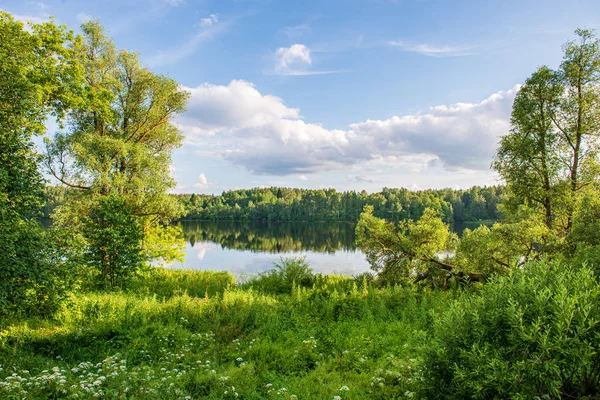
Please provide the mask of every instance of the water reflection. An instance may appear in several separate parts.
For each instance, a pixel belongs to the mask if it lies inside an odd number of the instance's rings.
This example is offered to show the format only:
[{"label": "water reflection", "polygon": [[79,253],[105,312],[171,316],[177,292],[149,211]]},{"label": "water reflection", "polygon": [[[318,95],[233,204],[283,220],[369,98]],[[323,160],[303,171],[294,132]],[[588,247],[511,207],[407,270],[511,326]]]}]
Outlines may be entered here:
[{"label": "water reflection", "polygon": [[175,268],[222,270],[230,271],[239,276],[250,275],[272,268],[274,263],[284,256],[304,256],[316,272],[331,273],[356,274],[370,270],[363,255],[354,244],[354,225],[350,223],[328,223],[246,222],[211,222],[200,221],[180,223],[187,243],[185,262],[173,264]]},{"label": "water reflection", "polygon": [[353,251],[357,248],[354,243],[354,224],[348,223],[315,222],[311,223],[305,222],[210,222],[200,221],[198,222],[185,222],[181,224],[186,239],[192,247],[197,242],[210,242],[220,244],[223,248],[233,250],[245,250],[274,253],[281,253],[307,250],[326,253],[333,253],[339,250],[348,250]]},{"label": "water reflection", "polygon": [[[273,263],[278,261],[282,256],[304,256],[315,271],[325,273],[337,273],[353,275],[370,270],[363,254],[354,244],[354,223],[313,222],[221,222],[195,221],[181,223],[187,245],[185,262],[173,264],[173,268],[181,268],[230,271],[238,276],[254,275],[259,272],[273,268]],[[475,229],[481,222],[454,224],[451,228],[460,235],[466,227]]]}]

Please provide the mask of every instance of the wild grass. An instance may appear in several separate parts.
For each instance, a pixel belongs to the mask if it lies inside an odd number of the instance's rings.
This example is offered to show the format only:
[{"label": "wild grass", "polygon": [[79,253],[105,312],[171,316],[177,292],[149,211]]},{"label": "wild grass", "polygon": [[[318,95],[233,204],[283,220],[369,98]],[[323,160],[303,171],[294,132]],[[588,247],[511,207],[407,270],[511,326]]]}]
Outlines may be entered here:
[{"label": "wild grass", "polygon": [[99,398],[146,399],[227,398],[262,399],[382,399],[412,397],[421,386],[420,353],[428,344],[432,320],[431,311],[440,309],[455,296],[452,292],[431,292],[401,287],[375,288],[365,279],[357,282],[350,277],[316,275],[297,264],[287,272],[284,267],[237,287],[233,276],[227,273],[159,270],[138,278],[131,290],[111,293],[91,292],[77,295],[54,320],[27,319],[0,322],[0,399]]}]

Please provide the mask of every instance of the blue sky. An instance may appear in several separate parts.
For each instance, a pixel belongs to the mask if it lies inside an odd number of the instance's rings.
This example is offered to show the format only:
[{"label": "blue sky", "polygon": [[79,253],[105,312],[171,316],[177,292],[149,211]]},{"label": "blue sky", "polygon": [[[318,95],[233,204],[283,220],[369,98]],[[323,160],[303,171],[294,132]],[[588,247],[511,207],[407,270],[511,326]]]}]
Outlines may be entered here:
[{"label": "blue sky", "polygon": [[553,1],[387,0],[205,0],[48,0],[42,1],[0,0],[0,8],[23,20],[40,21],[52,16],[76,30],[81,21],[98,17],[119,47],[137,51],[151,70],[174,77],[193,94],[186,114],[176,120],[187,139],[183,147],[174,154],[173,167],[178,192],[218,193],[230,189],[272,185],[313,188],[327,187],[373,191],[386,187],[431,188],[493,184],[499,182],[489,167],[499,137],[508,131],[511,103],[519,84],[542,63],[556,68],[561,61],[561,45],[572,37],[576,27],[599,28],[600,2],[592,0]]}]

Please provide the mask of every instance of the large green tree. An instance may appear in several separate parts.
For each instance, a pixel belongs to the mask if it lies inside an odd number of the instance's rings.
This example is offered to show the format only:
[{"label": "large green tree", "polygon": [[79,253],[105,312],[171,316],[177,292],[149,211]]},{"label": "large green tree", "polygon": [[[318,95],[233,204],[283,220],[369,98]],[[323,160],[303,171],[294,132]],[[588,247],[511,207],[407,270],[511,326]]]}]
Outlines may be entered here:
[{"label": "large green tree", "polygon": [[511,122],[512,126],[511,132],[502,139],[493,166],[506,181],[512,195],[507,204],[516,210],[521,204],[541,209],[546,225],[561,237],[567,237],[573,225],[573,213],[580,198],[598,179],[600,171],[598,167],[598,148],[600,136],[600,43],[592,30],[576,30],[578,39],[567,43],[564,47],[564,58],[558,70],[554,71],[542,66],[525,82],[514,102]]},{"label": "large green tree", "polygon": [[493,166],[508,183],[514,200],[509,204],[516,208],[520,204],[544,208],[544,221],[548,228],[552,229],[557,210],[557,199],[558,185],[561,179],[560,146],[558,134],[553,123],[553,117],[557,112],[560,97],[564,88],[553,71],[546,67],[541,67],[527,79],[514,99],[511,121],[511,132],[502,138]]},{"label": "large green tree", "polygon": [[[182,144],[183,137],[171,119],[184,110],[188,95],[173,79],[153,73],[142,65],[137,54],[116,49],[111,39],[105,35],[102,26],[95,20],[82,25],[83,39],[77,55],[84,66],[84,100],[80,107],[73,108],[69,115],[68,129],[56,135],[48,145],[47,163],[49,170],[56,179],[73,189],[68,202],[56,215],[58,222],[84,233],[91,232],[85,224],[95,224],[97,220],[88,218],[106,196],[119,195],[125,207],[136,219],[142,232],[139,251],[149,258],[169,258],[178,254],[173,248],[181,249],[177,231],[163,226],[180,213],[180,206],[167,192],[176,184],[170,172],[171,152]],[[109,260],[108,246],[95,246],[89,233],[86,238],[93,250],[100,253],[99,260]],[[159,243],[159,239],[170,241],[167,245]],[[101,270],[109,269],[110,265],[101,265]]]},{"label": "large green tree", "polygon": [[77,103],[80,77],[80,68],[73,51],[79,45],[72,33],[52,22],[31,26],[27,30],[22,23],[14,20],[10,14],[0,11],[0,274],[0,310],[22,309],[26,305],[30,305],[30,310],[48,310],[55,306],[54,302],[64,291],[65,287],[59,283],[61,272],[58,265],[58,261],[36,219],[40,208],[44,181],[38,171],[38,157],[32,140],[33,136],[43,134],[45,130],[44,122],[50,113],[60,119],[69,107]]}]

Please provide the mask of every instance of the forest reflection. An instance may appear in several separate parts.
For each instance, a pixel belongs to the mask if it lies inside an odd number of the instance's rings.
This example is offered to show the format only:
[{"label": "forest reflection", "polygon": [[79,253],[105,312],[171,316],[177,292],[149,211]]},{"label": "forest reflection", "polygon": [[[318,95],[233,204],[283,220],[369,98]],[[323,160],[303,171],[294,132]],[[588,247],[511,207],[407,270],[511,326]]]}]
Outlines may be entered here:
[{"label": "forest reflection", "polygon": [[311,251],[325,253],[333,253],[339,250],[352,251],[356,250],[354,243],[354,224],[346,222],[262,222],[255,221],[239,222],[197,221],[185,221],[180,223],[186,240],[192,247],[199,242],[211,242],[220,244],[223,249],[238,250],[249,250],[255,252],[281,253],[288,252]]},{"label": "forest reflection", "polygon": [[[254,252],[278,253],[308,251],[324,253],[334,253],[339,250],[350,251],[356,251],[354,230],[355,224],[350,222],[303,222],[233,221],[184,221],[180,223],[185,239],[192,247],[199,242],[211,242],[219,244],[223,249],[234,250],[248,250]],[[475,228],[483,222],[468,222],[450,226],[460,236],[465,228]]]}]

